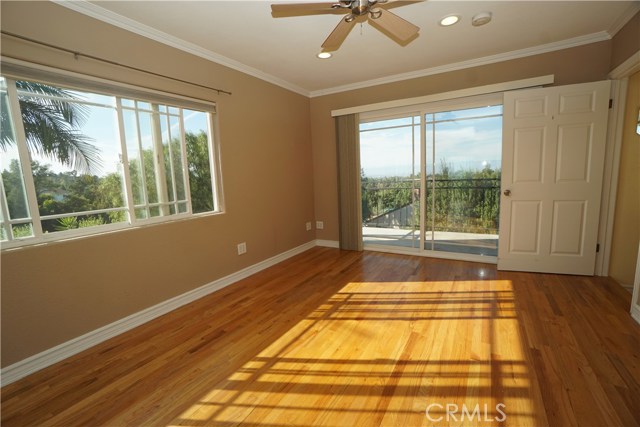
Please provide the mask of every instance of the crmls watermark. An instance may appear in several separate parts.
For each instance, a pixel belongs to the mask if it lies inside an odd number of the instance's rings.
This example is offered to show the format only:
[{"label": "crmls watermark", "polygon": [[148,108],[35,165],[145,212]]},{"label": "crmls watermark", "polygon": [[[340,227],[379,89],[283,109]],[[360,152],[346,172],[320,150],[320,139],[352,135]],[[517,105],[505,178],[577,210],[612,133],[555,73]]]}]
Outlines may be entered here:
[{"label": "crmls watermark", "polygon": [[507,416],[504,410],[507,406],[503,403],[498,403],[495,407],[495,411],[498,415],[494,415],[490,412],[487,404],[482,405],[476,404],[471,411],[466,404],[459,405],[451,403],[444,405],[433,403],[428,405],[425,412],[427,417],[431,422],[452,421],[456,422],[461,421],[498,422],[502,422],[506,420]]}]

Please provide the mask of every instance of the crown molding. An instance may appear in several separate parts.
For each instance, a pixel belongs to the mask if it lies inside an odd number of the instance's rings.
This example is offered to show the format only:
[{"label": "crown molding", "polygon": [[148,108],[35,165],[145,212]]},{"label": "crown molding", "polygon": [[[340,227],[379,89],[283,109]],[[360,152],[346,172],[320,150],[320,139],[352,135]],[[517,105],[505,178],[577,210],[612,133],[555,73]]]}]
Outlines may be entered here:
[{"label": "crown molding", "polygon": [[608,40],[628,22],[640,8],[640,4],[632,4],[623,18],[615,22],[610,31],[603,31],[547,44],[440,66],[363,81],[357,83],[342,85],[331,88],[310,91],[285,80],[259,70],[227,57],[178,38],[96,5],[86,0],[51,0],[52,2],[77,12],[134,33],[224,66],[260,79],[304,96],[311,98],[391,83],[491,64],[560,50]]},{"label": "crown molding", "polygon": [[232,59],[168,34],[116,13],[110,11],[85,0],[50,0],[54,3],[74,11],[150,39],[216,63],[281,87],[309,98],[310,91],[272,75],[261,71]]},{"label": "crown molding", "polygon": [[631,75],[640,70],[640,49],[634,54],[632,55],[608,74],[611,79],[622,79]]},{"label": "crown molding", "polygon": [[611,37],[615,36],[640,10],[640,2],[632,2],[629,6],[627,10],[614,22],[607,32],[608,32]]},{"label": "crown molding", "polygon": [[479,58],[410,72],[360,82],[352,84],[343,85],[327,89],[312,91],[310,95],[311,98],[379,85],[391,83],[433,75],[486,65],[566,49],[612,39],[608,32],[600,32],[556,42],[499,54]]}]

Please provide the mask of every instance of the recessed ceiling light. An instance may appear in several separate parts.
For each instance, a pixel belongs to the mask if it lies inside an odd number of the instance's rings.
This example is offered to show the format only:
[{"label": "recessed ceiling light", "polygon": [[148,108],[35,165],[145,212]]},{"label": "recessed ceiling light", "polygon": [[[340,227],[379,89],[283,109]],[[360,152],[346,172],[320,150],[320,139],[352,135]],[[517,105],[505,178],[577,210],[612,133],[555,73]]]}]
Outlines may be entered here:
[{"label": "recessed ceiling light", "polygon": [[332,57],[332,54],[329,52],[321,52],[317,54],[317,57],[321,59],[327,59]]},{"label": "recessed ceiling light", "polygon": [[492,14],[489,12],[483,12],[476,14],[472,19],[472,25],[475,26],[481,26],[486,24],[490,22],[492,18]]},{"label": "recessed ceiling light", "polygon": [[440,25],[443,26],[450,26],[456,24],[460,19],[461,18],[457,15],[450,15],[443,17],[440,21]]}]

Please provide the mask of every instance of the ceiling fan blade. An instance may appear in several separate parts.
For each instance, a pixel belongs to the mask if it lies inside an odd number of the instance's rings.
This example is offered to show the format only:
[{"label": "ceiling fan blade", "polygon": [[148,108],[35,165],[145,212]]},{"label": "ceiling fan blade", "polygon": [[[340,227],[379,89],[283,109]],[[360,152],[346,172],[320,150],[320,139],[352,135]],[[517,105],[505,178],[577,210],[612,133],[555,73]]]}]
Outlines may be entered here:
[{"label": "ceiling fan blade", "polygon": [[327,38],[322,45],[323,50],[328,51],[333,51],[338,49],[356,24],[356,20],[354,19],[347,23],[347,18],[343,18]]},{"label": "ceiling fan blade", "polygon": [[340,14],[349,13],[351,9],[345,8],[333,8],[332,6],[337,3],[328,3],[291,3],[273,4],[271,5],[272,17],[287,17],[308,15],[321,14]]},{"label": "ceiling fan blade", "polygon": [[420,28],[395,14],[385,9],[379,9],[381,13],[379,17],[375,18],[370,17],[369,22],[384,33],[401,42],[405,42],[417,36]]}]

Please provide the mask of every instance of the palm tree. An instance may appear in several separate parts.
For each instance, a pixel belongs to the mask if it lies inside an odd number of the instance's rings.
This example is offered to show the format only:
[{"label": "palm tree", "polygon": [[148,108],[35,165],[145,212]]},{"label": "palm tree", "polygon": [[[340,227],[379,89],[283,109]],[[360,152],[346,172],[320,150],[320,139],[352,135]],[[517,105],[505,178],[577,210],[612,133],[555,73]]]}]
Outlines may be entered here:
[{"label": "palm tree", "polygon": [[[77,131],[87,119],[88,109],[83,105],[71,101],[80,99],[71,92],[52,86],[40,83],[21,81],[16,81],[16,89],[42,96],[24,96],[19,100],[23,124],[27,143],[31,152],[55,160],[81,173],[89,173],[98,169],[101,163],[99,149],[92,145],[92,139]],[[8,112],[7,97],[3,95],[1,109],[1,125],[3,129],[11,129],[11,124]],[[15,142],[12,135],[8,132],[3,132],[0,141],[0,149],[4,149]],[[69,101],[62,101],[57,98],[69,99]]]}]

